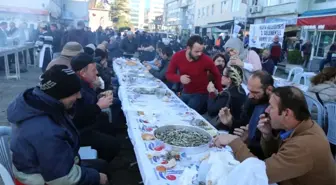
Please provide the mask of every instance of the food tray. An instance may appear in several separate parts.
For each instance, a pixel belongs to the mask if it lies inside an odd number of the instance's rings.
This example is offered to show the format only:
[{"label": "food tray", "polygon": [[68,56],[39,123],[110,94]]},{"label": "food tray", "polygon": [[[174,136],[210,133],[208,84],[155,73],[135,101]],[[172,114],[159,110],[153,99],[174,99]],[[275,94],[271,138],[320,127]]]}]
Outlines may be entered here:
[{"label": "food tray", "polygon": [[[192,126],[180,125],[168,125],[160,127],[154,131],[154,135],[156,138],[158,140],[164,143],[166,148],[166,149],[171,150],[182,153],[184,152],[187,154],[197,154],[202,153],[208,150],[209,148],[209,146],[212,140],[212,138],[210,134],[204,130],[200,128]],[[209,140],[205,143],[199,146],[195,147],[187,147],[175,146],[164,142],[156,137],[158,133],[161,133],[172,129],[184,129],[190,131],[196,132],[207,137],[208,139]]]}]

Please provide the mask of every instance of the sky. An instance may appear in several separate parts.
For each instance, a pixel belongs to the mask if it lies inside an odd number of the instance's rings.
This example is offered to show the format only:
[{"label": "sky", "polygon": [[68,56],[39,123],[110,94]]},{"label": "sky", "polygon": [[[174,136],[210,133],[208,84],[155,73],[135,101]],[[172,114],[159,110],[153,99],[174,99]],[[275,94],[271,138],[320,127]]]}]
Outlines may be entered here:
[{"label": "sky", "polygon": [[150,0],[145,0],[145,7],[147,10],[150,6]]}]

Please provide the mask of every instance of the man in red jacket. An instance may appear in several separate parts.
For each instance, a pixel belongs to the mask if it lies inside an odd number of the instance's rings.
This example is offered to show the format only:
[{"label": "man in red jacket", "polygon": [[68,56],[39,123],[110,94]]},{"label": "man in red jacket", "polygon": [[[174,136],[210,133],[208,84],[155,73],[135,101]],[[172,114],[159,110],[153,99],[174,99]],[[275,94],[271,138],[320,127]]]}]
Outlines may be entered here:
[{"label": "man in red jacket", "polygon": [[[182,83],[184,86],[181,98],[190,108],[192,108],[198,112],[202,112],[203,109],[207,103],[208,95],[207,87],[209,83],[208,78],[208,72],[212,73],[215,79],[215,86],[218,92],[222,92],[221,77],[220,72],[219,72],[211,58],[202,53],[204,48],[202,37],[196,35],[190,37],[187,43],[187,49],[179,52],[175,53],[171,60],[170,64],[166,73],[166,77],[168,81],[175,83]],[[213,85],[212,83],[209,85]]]}]

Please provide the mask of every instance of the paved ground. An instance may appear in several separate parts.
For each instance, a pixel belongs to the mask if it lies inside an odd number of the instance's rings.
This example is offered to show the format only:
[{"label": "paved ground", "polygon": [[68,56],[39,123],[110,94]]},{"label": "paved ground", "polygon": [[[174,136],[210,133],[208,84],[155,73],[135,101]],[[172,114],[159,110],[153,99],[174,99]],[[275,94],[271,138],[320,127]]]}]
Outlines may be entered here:
[{"label": "paved ground", "polygon": [[29,71],[26,73],[22,73],[21,75],[21,79],[19,80],[12,79],[8,80],[5,78],[5,74],[4,71],[0,71],[0,125],[7,125],[8,123],[6,114],[6,110],[8,105],[14,98],[17,95],[21,92],[28,88],[36,86],[38,84],[38,80],[40,73],[41,75],[41,70],[38,68],[29,68]]}]

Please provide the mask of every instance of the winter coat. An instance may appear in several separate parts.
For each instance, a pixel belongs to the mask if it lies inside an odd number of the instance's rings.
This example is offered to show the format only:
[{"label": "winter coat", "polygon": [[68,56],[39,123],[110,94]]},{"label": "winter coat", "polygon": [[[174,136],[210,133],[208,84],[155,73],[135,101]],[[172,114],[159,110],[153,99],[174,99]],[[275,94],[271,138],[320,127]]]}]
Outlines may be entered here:
[{"label": "winter coat", "polygon": [[326,81],[320,84],[310,86],[307,93],[307,94],[316,99],[317,100],[316,92],[319,95],[323,103],[328,102],[335,102],[336,100],[336,83],[331,81]]},{"label": "winter coat", "polygon": [[10,105],[7,110],[7,115],[9,122],[13,123],[13,129],[10,146],[13,155],[13,170],[15,179],[24,184],[64,184],[99,185],[100,177],[97,170],[80,166],[80,159],[78,153],[80,147],[79,134],[66,111],[64,105],[59,101],[46,94],[37,87],[25,91],[24,93],[18,95]]}]

